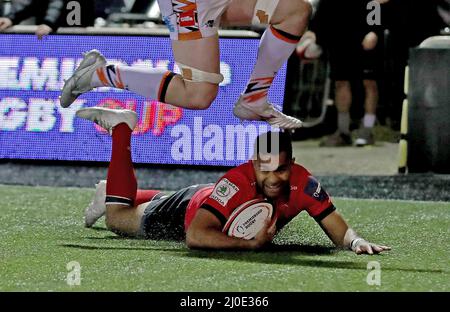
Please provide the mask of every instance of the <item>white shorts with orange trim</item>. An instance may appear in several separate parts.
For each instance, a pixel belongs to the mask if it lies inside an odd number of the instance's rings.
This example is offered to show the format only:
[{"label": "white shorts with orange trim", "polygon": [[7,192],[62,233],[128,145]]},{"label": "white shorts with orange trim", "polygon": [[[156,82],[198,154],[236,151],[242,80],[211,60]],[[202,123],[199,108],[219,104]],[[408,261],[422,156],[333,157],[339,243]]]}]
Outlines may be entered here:
[{"label": "white shorts with orange trim", "polygon": [[163,19],[170,32],[170,38],[173,40],[193,40],[213,36],[217,34],[220,21],[222,15],[231,1],[232,0],[158,0],[159,5]]},{"label": "white shorts with orange trim", "polygon": [[269,24],[272,17],[278,5],[279,1],[280,0],[257,0],[256,3],[254,10],[252,21],[252,25],[261,25],[261,24],[265,25]]}]

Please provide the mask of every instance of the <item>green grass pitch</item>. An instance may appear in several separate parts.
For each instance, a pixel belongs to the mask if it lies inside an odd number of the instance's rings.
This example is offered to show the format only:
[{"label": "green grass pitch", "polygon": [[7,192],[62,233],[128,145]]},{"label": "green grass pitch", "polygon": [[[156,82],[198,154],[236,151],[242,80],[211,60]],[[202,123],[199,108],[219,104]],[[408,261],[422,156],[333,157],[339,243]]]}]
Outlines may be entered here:
[{"label": "green grass pitch", "polygon": [[[83,224],[83,210],[94,193],[94,189],[0,186],[1,207],[0,212],[0,291],[225,291],[450,291],[450,203],[427,202],[339,199],[333,200],[339,210],[349,222],[363,237],[393,247],[391,252],[374,256],[357,256],[350,251],[335,250],[319,226],[304,212],[279,234],[275,242],[282,246],[277,251],[254,252],[219,252],[189,251],[182,242],[148,241],[121,238],[104,229],[103,221],[94,229],[84,229]],[[67,285],[67,263],[77,261],[81,267],[81,285],[72,286]],[[367,285],[368,261],[377,261],[380,266],[380,285]]]}]

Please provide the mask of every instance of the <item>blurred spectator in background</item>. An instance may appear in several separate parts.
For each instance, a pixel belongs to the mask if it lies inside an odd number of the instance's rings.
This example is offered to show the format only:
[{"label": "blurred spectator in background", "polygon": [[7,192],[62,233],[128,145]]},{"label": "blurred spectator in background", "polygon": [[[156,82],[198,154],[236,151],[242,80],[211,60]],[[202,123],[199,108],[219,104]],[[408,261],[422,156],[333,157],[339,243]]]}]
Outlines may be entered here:
[{"label": "blurred spectator in background", "polygon": [[443,28],[448,27],[450,27],[450,0],[440,0],[442,1],[438,2],[437,7],[438,13],[442,21],[442,26]]},{"label": "blurred spectator in background", "polygon": [[438,34],[446,27],[450,26],[449,16],[450,0],[378,0],[384,2],[382,14],[382,24],[388,28],[388,34],[386,40],[387,70],[385,82],[386,92],[389,96],[387,98],[387,105],[390,109],[391,127],[399,131],[400,125],[402,104],[405,97],[404,90],[404,82],[405,68],[408,62],[409,49],[417,46],[427,38]]},{"label": "blurred spectator in background", "polygon": [[351,82],[363,82],[365,92],[364,101],[365,114],[357,135],[356,146],[374,145],[373,129],[376,119],[376,109],[379,97],[378,92],[377,81],[383,62],[381,45],[383,33],[380,25],[369,25],[368,16],[371,11],[366,8],[370,0],[349,1],[321,0],[318,6],[316,15],[311,24],[311,28],[316,34],[318,44],[324,47],[328,54],[331,70],[330,75],[335,84],[335,104],[338,112],[337,123],[337,131],[332,135],[326,138],[321,142],[321,146],[349,146],[353,145],[350,129],[351,120],[350,109],[353,100]]},{"label": "blurred spectator in background", "polygon": [[0,18],[0,32],[14,25],[16,25],[30,18],[34,18],[33,24],[38,25],[35,34],[40,40],[44,36],[55,31],[60,27],[85,27],[94,25],[95,0],[77,0],[80,6],[80,24],[73,24],[67,19],[67,15],[74,8],[66,5],[71,1],[67,0],[11,0],[11,11],[5,16]]},{"label": "blurred spectator in background", "polygon": [[4,17],[0,18],[0,30],[4,30],[8,28],[32,17],[35,17],[34,24],[39,25],[35,33],[40,40],[44,36],[57,29],[57,23],[60,18],[64,4],[64,0],[50,0],[46,1],[28,0],[13,0],[11,3],[11,11]]},{"label": "blurred spectator in background", "polygon": [[[339,119],[340,130],[322,143],[333,145],[343,143],[344,146],[352,143],[349,127],[354,129],[363,113],[360,103],[364,102],[366,116],[361,123],[370,126],[375,119],[371,111],[377,115],[376,120],[381,124],[386,124],[399,131],[402,104],[405,97],[404,90],[405,67],[407,66],[409,49],[417,46],[427,38],[440,33],[450,35],[450,0],[376,0],[381,6],[381,25],[368,26],[367,18],[371,10],[366,7],[370,1],[343,1],[321,0],[309,28],[313,35],[305,34],[296,52],[303,63],[309,59],[306,49],[314,39],[324,49],[324,59],[331,59],[331,75],[335,81],[330,94],[335,100],[337,110],[351,104],[350,114],[352,121],[351,123],[345,109],[335,120],[334,111],[329,110],[326,119],[326,125],[318,130],[319,133],[332,131],[333,121]],[[371,142],[370,132],[362,126],[357,135],[365,134]],[[364,145],[364,140],[356,140],[357,144]],[[398,134],[393,133],[392,139],[398,139]],[[308,94],[303,88],[301,94]],[[375,44],[375,49],[369,48]]]},{"label": "blurred spectator in background", "polygon": [[[114,13],[123,13],[127,12],[131,9],[130,5],[126,5],[124,0],[97,0],[95,1],[96,9],[96,17],[101,17],[99,18],[107,19],[109,15],[113,14]],[[134,1],[133,5],[133,7],[136,2],[141,0],[131,0]],[[150,2],[153,0],[146,0],[144,1]]]}]

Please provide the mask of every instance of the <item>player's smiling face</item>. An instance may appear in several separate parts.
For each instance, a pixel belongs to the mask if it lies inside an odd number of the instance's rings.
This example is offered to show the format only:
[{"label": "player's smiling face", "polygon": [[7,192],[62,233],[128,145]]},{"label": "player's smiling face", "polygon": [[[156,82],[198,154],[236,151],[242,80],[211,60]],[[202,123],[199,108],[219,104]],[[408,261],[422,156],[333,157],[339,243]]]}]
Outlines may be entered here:
[{"label": "player's smiling face", "polygon": [[257,184],[267,198],[275,199],[281,196],[288,186],[291,172],[291,166],[294,160],[288,158],[286,152],[282,152],[278,155],[262,154],[253,163]]}]

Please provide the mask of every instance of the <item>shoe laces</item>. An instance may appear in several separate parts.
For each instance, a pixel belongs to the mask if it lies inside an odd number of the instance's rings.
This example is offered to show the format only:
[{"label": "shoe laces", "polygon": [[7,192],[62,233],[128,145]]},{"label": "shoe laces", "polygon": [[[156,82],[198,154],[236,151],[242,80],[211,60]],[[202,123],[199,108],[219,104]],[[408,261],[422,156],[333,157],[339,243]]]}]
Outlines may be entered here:
[{"label": "shoe laces", "polygon": [[274,123],[279,124],[284,126],[292,124],[301,124],[302,122],[296,118],[289,116],[277,110],[271,105],[270,106],[271,111],[270,112],[272,116],[270,119],[275,119]]},{"label": "shoe laces", "polygon": [[112,127],[112,125],[108,120],[101,117],[95,117],[93,121],[97,124],[104,128],[106,130],[110,131],[110,130]]}]

